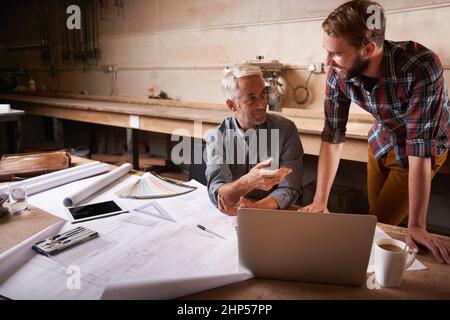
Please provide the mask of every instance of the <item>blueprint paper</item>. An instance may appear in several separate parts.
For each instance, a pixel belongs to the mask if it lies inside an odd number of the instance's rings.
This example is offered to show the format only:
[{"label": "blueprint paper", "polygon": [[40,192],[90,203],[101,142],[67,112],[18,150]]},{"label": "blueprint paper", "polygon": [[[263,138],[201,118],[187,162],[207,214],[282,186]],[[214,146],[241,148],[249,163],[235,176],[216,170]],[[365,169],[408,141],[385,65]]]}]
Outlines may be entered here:
[{"label": "blueprint paper", "polygon": [[200,276],[187,278],[179,277],[168,279],[160,279],[155,281],[137,282],[129,282],[113,284],[107,286],[101,298],[101,299],[106,300],[146,299],[173,299],[179,297],[188,295],[194,292],[199,292],[218,287],[246,280],[252,278],[252,275],[243,273],[234,273],[228,274],[208,276]]},{"label": "blueprint paper", "polygon": [[[23,261],[12,268],[16,271],[6,279],[0,280],[0,294],[13,299],[109,299],[128,298],[169,299],[248,279],[251,275],[239,267],[236,228],[236,217],[230,217],[219,212],[209,201],[206,187],[195,181],[189,181],[190,185],[197,187],[195,191],[175,197],[150,200],[121,199],[114,193],[138,180],[138,176],[128,175],[107,186],[101,191],[83,201],[89,203],[111,200],[117,201],[131,212],[111,217],[84,222],[79,224],[100,233],[101,246],[96,247],[94,240],[86,247],[84,253],[68,252],[64,255],[48,258],[38,254],[29,255],[31,249],[17,246],[7,251],[15,250],[14,259]],[[55,215],[65,218],[65,208],[62,201],[68,194],[84,188],[98,178],[94,177],[68,184],[31,196],[29,200],[31,204]],[[132,210],[146,205],[152,202],[169,214],[177,223]],[[70,272],[74,266],[80,270],[80,289],[71,285],[74,274]],[[196,224],[201,224],[218,234],[224,236],[225,240],[210,234],[198,228]],[[389,238],[381,229],[377,228],[374,239]],[[72,224],[66,222],[59,232],[73,228]],[[417,260],[414,268],[424,268]],[[35,241],[30,239],[28,246]]]},{"label": "blueprint paper", "polygon": [[[35,255],[4,282],[0,286],[0,294],[13,299],[99,299],[108,284],[135,283],[141,281],[147,285],[153,282],[160,286],[168,279],[177,279],[183,283],[188,283],[193,279],[216,279],[199,282],[199,288],[203,290],[214,288],[209,286],[228,284],[231,279],[243,279],[244,274],[239,271],[237,253],[237,238],[235,229],[236,219],[222,214],[209,203],[205,186],[190,182],[199,189],[180,197],[188,197],[188,199],[179,199],[176,203],[187,201],[182,209],[170,202],[164,201],[158,203],[166,210],[178,210],[170,213],[181,223],[175,223],[141,213],[133,212],[103,219],[88,221],[80,224],[99,232],[101,240],[103,234],[107,236],[110,244],[105,246],[103,250],[87,250],[87,254],[71,254],[67,251],[67,256],[50,258],[39,255]],[[64,209],[61,201],[64,196],[64,190],[75,190],[74,185],[79,189],[90,181],[78,181],[72,184],[60,187],[31,197],[30,202],[55,215]],[[88,202],[96,202],[116,198],[114,192],[132,181],[136,181],[138,177],[128,176],[102,193],[90,198]],[[66,285],[72,274],[67,274],[71,266],[78,266],[81,272],[81,289],[71,289]],[[119,199],[124,206],[130,208],[145,204],[149,200]],[[227,240],[215,237],[197,228],[197,224],[206,225],[216,232],[225,236]],[[161,298],[177,295],[173,289],[171,295],[158,289]],[[182,286],[181,295],[196,293]],[[62,231],[74,227],[70,223],[66,223]],[[92,246],[97,239],[90,242]],[[197,290],[195,285],[191,290]]]},{"label": "blueprint paper", "polygon": [[23,265],[37,253],[31,249],[32,245],[49,237],[57,233],[61,228],[64,225],[65,221],[59,221],[15,246],[4,252],[0,256],[0,282],[9,275],[15,270],[19,268]]}]

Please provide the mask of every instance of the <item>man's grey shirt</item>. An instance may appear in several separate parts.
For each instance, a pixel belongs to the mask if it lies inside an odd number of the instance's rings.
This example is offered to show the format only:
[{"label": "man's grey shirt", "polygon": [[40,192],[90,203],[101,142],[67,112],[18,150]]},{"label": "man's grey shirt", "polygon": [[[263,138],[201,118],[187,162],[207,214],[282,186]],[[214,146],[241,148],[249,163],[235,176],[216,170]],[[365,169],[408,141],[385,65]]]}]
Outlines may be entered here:
[{"label": "man's grey shirt", "polygon": [[285,177],[283,181],[268,191],[254,189],[244,196],[250,198],[261,199],[269,195],[275,199],[280,209],[285,209],[297,200],[301,192],[303,165],[303,150],[296,126],[292,121],[275,114],[267,114],[266,121],[254,129],[250,129],[245,132],[241,129],[234,117],[227,118],[217,127],[209,132],[206,139],[206,174],[208,191],[211,202],[217,207],[218,190],[222,185],[236,180],[246,174],[258,163],[272,157],[272,164],[270,169],[275,169],[283,167],[292,168],[293,172]]}]

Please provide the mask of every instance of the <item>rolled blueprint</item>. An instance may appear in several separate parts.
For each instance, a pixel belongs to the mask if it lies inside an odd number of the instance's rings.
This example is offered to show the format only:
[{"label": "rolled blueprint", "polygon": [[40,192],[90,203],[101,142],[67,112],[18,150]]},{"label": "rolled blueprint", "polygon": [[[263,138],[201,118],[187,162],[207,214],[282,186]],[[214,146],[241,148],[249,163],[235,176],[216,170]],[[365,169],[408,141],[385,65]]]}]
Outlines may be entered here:
[{"label": "rolled blueprint", "polygon": [[72,172],[59,177],[55,177],[33,184],[27,185],[27,189],[28,195],[31,195],[37,193],[69,183],[75,181],[96,175],[109,171],[109,166],[106,164],[99,164],[99,165]]},{"label": "rolled blueprint", "polygon": [[[102,173],[109,171],[108,166],[97,161],[94,162],[69,168],[46,174],[31,178],[25,180],[27,187],[27,191],[28,195],[36,194],[37,193],[56,187],[81,179],[96,175]],[[0,189],[0,194],[7,193],[10,186],[6,185]]]},{"label": "rolled blueprint", "polygon": [[153,300],[158,299],[173,299],[184,296],[223,286],[253,278],[252,274],[242,271],[238,271],[233,273],[224,274],[186,275],[182,275],[171,278],[154,279],[135,281],[128,281],[116,283],[109,283],[105,288],[101,298],[103,300],[147,299]]},{"label": "rolled blueprint", "polygon": [[34,235],[4,252],[0,254],[0,283],[4,282],[10,275],[19,269],[24,265],[37,253],[31,249],[32,245],[47,238],[56,234],[63,226],[66,222],[65,220],[61,220],[56,222],[40,232]]},{"label": "rolled blueprint", "polygon": [[93,182],[84,188],[66,197],[63,201],[64,206],[68,207],[73,206],[95,193],[104,188],[115,181],[119,179],[130,171],[132,168],[131,164],[126,163],[121,166],[104,175],[101,176]]}]

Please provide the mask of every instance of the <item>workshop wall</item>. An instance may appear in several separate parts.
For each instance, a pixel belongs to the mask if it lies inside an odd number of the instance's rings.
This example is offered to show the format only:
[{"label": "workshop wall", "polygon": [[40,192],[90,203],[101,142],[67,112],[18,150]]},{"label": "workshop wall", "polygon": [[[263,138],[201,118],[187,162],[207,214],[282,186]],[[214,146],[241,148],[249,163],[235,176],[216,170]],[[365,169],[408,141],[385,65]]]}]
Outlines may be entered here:
[{"label": "workshop wall", "polygon": [[[252,0],[241,1],[235,0],[207,1],[201,0],[180,1],[176,0],[143,0],[123,1],[123,8],[115,7],[115,1],[103,1],[109,5],[100,12],[105,18],[99,21],[99,46],[102,56],[97,65],[86,66],[62,60],[61,26],[64,11],[60,1],[50,1],[48,20],[55,73],[52,77],[50,67],[43,64],[41,48],[31,46],[39,42],[40,1],[15,1],[9,0],[4,2],[8,9],[1,12],[0,42],[7,48],[22,45],[24,49],[0,50],[0,67],[9,67],[18,64],[26,69],[36,78],[38,87],[66,92],[139,97],[146,97],[148,88],[154,86],[167,93],[170,98],[191,101],[222,103],[223,99],[219,86],[222,66],[253,59],[258,55],[264,56],[265,60],[280,60],[287,69],[283,75],[294,87],[305,84],[308,73],[304,68],[312,61],[324,61],[325,53],[321,46],[322,37],[321,24],[327,14],[344,1]],[[394,40],[415,40],[435,51],[447,67],[445,77],[449,83],[450,42],[444,40],[446,30],[450,30],[450,2],[431,0],[392,0],[379,2],[387,9],[387,38]],[[310,100],[305,105],[297,105],[292,98],[292,91],[284,80],[286,94],[282,107],[313,109],[322,109],[325,74],[312,76],[310,83]],[[116,83],[112,73],[104,73],[101,65],[116,65],[118,70]],[[355,107],[352,112],[363,112]]]}]

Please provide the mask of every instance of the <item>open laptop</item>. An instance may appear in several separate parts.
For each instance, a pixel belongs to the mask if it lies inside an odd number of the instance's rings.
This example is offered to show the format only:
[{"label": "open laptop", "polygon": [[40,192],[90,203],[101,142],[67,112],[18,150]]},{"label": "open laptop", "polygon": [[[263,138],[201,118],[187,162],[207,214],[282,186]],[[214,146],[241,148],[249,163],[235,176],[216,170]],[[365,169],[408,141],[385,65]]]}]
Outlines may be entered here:
[{"label": "open laptop", "polygon": [[376,217],[371,215],[308,213],[300,213],[292,211],[257,209],[243,209],[238,210],[238,235],[239,257],[241,265],[259,278],[347,285],[362,285],[366,280],[366,275],[376,223]]}]

